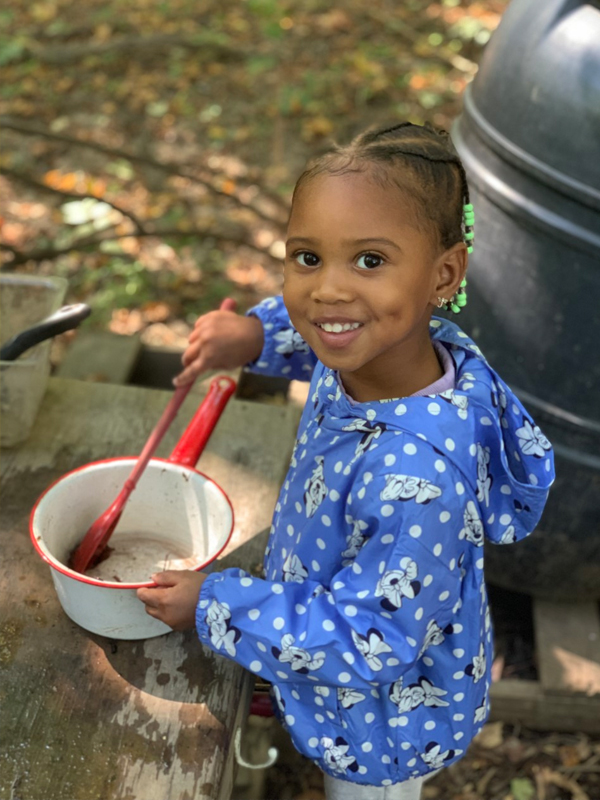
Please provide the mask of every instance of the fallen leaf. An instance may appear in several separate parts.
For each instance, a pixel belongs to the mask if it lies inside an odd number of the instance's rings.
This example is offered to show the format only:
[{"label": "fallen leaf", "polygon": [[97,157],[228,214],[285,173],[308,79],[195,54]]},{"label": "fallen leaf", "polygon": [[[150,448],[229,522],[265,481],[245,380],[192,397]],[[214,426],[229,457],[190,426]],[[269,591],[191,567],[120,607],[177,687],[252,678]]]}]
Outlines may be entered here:
[{"label": "fallen leaf", "polygon": [[86,186],[88,193],[92,194],[99,198],[103,197],[106,191],[107,186],[106,181],[100,178],[95,180],[92,176],[88,176]]},{"label": "fallen leaf", "polygon": [[348,14],[343,9],[335,8],[327,12],[316,16],[315,20],[317,25],[321,31],[326,34],[347,31],[352,28],[352,21]]},{"label": "fallen leaf", "polygon": [[108,41],[111,37],[112,33],[112,29],[110,25],[106,22],[102,22],[96,26],[94,33],[94,40],[100,42],[104,42]]},{"label": "fallen leaf", "polygon": [[577,765],[581,762],[580,752],[576,746],[569,745],[565,745],[558,748],[558,752],[562,765],[566,767]]},{"label": "fallen leaf", "polygon": [[326,136],[331,134],[334,127],[332,122],[328,119],[322,116],[318,116],[311,119],[306,120],[303,126],[303,133],[306,138],[311,139]]},{"label": "fallen leaf", "polygon": [[142,305],[141,310],[145,321],[154,322],[162,322],[169,318],[171,314],[171,309],[166,303],[158,301],[151,301]]},{"label": "fallen leaf", "polygon": [[499,721],[500,722],[489,723],[484,726],[481,731],[474,740],[477,745],[485,749],[492,749],[500,746],[503,742],[503,722]]},{"label": "fallen leaf", "polygon": [[409,84],[412,88],[416,90],[420,90],[424,88],[429,85],[429,80],[422,75],[414,74],[410,79]]},{"label": "fallen leaf", "polygon": [[532,800],[535,794],[535,788],[532,782],[527,778],[515,778],[511,780],[510,787],[514,800]]},{"label": "fallen leaf", "polygon": [[77,175],[74,173],[63,174],[58,170],[54,169],[44,174],[43,179],[44,183],[51,188],[60,189],[67,192],[72,190],[75,186],[77,182]]},{"label": "fallen leaf", "polygon": [[57,12],[57,5],[52,2],[39,2],[33,4],[31,7],[31,15],[37,22],[48,22],[56,16]]},{"label": "fallen leaf", "polygon": [[232,195],[236,189],[236,185],[234,181],[230,179],[225,179],[221,185],[221,189],[224,193]]}]

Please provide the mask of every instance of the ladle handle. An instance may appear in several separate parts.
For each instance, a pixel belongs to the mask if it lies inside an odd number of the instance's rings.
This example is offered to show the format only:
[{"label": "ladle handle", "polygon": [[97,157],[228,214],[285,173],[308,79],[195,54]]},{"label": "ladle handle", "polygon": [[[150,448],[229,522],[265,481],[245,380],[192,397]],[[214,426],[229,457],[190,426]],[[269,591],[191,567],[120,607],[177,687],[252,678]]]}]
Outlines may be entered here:
[{"label": "ladle handle", "polygon": [[[125,498],[126,500],[135,487],[139,478],[142,474],[161,441],[166,431],[177,414],[192,386],[193,382],[177,388],[165,409],[159,421],[145,445],[132,472],[124,485]],[[225,298],[220,305],[220,310],[234,310],[237,302],[231,298]],[[203,447],[212,431],[212,427],[207,433],[202,446]],[[196,460],[192,466],[197,462],[201,451],[199,451]],[[213,428],[218,420],[218,415],[214,421]],[[225,405],[230,394],[224,402]]]},{"label": "ladle handle", "polygon": [[169,457],[168,461],[190,468],[194,468],[228,401],[236,389],[236,382],[227,376],[217,376],[211,381],[208,392],[182,436]]},{"label": "ladle handle", "polygon": [[0,350],[0,361],[13,361],[30,348],[50,338],[75,328],[91,314],[91,308],[86,304],[81,303],[64,306],[37,324],[19,333],[3,344]]},{"label": "ladle handle", "polygon": [[176,389],[172,397],[164,411],[156,427],[147,441],[141,454],[124,487],[127,491],[127,498],[135,487],[139,478],[144,471],[148,463],[161,441],[166,431],[175,417],[179,409],[189,392],[193,384],[191,383]]}]

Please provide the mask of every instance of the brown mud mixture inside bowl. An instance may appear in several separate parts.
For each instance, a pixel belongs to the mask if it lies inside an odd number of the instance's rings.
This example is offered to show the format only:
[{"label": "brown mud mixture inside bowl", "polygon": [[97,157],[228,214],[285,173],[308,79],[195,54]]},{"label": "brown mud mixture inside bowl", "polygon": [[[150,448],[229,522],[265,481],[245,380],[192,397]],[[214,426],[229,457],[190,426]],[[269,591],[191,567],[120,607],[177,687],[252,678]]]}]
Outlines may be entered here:
[{"label": "brown mud mixture inside bowl", "polygon": [[169,570],[178,570],[195,569],[198,565],[198,558],[180,549],[173,548],[173,541],[164,540],[145,533],[136,531],[112,536],[111,547],[107,548],[107,555],[93,567],[86,571],[86,575],[101,581],[130,583],[147,582],[154,573]]}]

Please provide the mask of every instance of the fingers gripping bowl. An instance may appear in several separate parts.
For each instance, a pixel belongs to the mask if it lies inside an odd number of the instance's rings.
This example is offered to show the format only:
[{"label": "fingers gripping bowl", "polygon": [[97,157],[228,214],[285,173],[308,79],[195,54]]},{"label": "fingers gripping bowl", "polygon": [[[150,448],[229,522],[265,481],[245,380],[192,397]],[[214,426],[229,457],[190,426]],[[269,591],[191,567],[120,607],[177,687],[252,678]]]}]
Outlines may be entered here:
[{"label": "fingers gripping bowl", "polygon": [[170,627],[146,614],[144,606],[136,597],[137,588],[153,586],[150,574],[165,569],[206,570],[225,548],[232,534],[234,523],[233,509],[225,492],[212,480],[194,468],[207,439],[235,387],[235,381],[222,377],[213,380],[209,392],[168,459],[151,459],[142,478],[129,500],[111,540],[114,554],[91,574],[81,574],[67,567],[70,555],[89,526],[116,496],[136,462],[135,458],[114,458],[88,464],[61,477],[40,496],[31,513],[30,534],[37,553],[49,564],[56,592],[65,613],[75,622],[88,631],[116,639],[146,639],[169,632]]}]

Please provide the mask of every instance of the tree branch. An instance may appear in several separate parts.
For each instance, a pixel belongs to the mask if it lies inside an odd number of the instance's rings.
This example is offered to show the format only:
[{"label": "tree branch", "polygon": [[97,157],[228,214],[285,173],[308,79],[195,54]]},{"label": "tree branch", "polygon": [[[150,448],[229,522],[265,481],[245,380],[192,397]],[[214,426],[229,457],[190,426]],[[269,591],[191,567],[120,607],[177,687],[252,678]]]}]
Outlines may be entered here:
[{"label": "tree branch", "polygon": [[84,251],[91,247],[99,247],[103,242],[114,241],[127,238],[140,238],[152,236],[160,239],[180,237],[192,237],[212,239],[224,244],[228,243],[246,247],[280,265],[280,260],[273,257],[269,251],[256,245],[245,238],[229,234],[222,234],[200,229],[194,229],[186,231],[175,229],[161,230],[103,236],[92,235],[79,239],[67,246],[60,248],[49,247],[23,252],[1,242],[0,248],[14,254],[13,260],[3,265],[3,269],[9,270],[30,260],[34,261],[51,260],[71,252]]},{"label": "tree branch", "polygon": [[192,35],[158,33],[144,36],[137,34],[117,36],[103,42],[91,40],[79,43],[64,43],[58,46],[43,46],[34,40],[30,40],[19,56],[19,60],[33,57],[44,63],[63,65],[75,62],[91,56],[101,56],[107,53],[126,54],[127,58],[150,58],[155,59],[158,53],[176,47],[199,51],[206,57],[219,61],[232,60],[239,61],[248,57],[248,53],[238,46],[228,45],[215,39],[214,35],[199,33]]},{"label": "tree branch", "polygon": [[140,220],[131,212],[103,197],[101,198],[91,194],[83,193],[70,192],[54,188],[43,183],[39,182],[28,176],[8,168],[3,168],[2,173],[5,177],[9,177],[35,189],[66,198],[71,198],[79,200],[88,198],[105,203],[132,221],[138,234],[143,235],[146,233],[146,229]]},{"label": "tree branch", "polygon": [[0,117],[0,124],[5,128],[25,135],[38,136],[71,145],[89,148],[115,158],[120,158],[160,170],[169,175],[188,179],[201,185],[215,196],[226,199],[244,210],[249,210],[257,216],[267,222],[281,228],[282,222],[274,217],[265,213],[253,203],[246,203],[237,196],[220,190],[209,181],[199,177],[191,171],[173,164],[157,161],[146,156],[141,156],[115,148],[108,147],[94,141],[88,141],[56,133],[33,126],[25,125],[9,117]]}]

